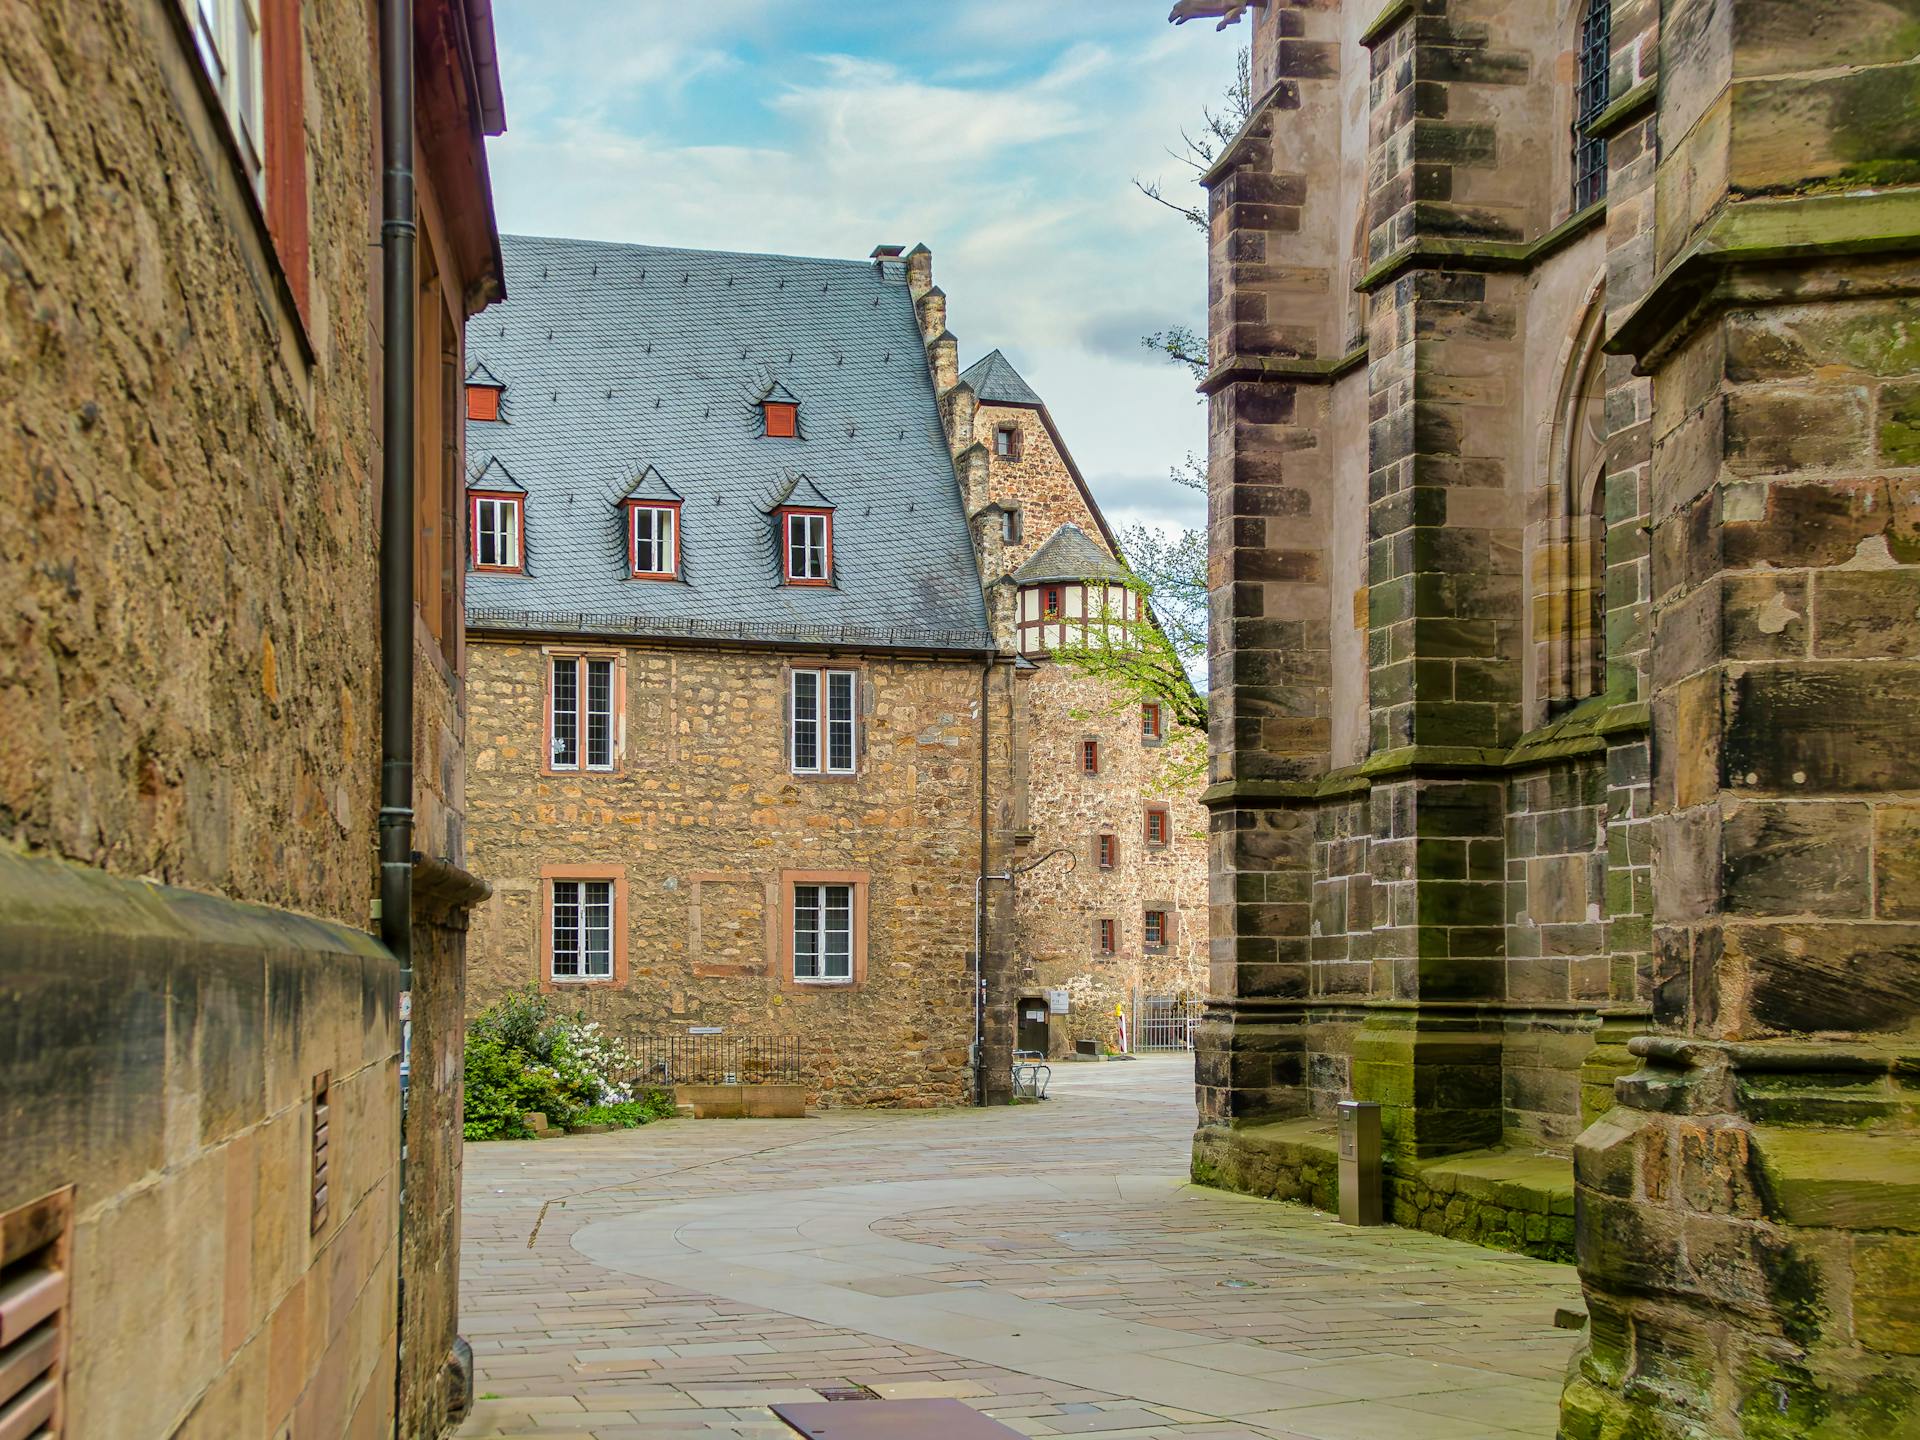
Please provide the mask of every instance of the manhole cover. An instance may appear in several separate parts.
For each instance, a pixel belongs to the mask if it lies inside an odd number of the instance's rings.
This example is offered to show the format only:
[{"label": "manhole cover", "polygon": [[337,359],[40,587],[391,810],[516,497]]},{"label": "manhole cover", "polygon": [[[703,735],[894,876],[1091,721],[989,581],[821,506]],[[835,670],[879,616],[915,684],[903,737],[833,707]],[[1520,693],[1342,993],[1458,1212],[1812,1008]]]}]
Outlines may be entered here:
[{"label": "manhole cover", "polygon": [[1218,1283],[1221,1288],[1226,1288],[1240,1290],[1258,1288],[1257,1282],[1238,1279],[1229,1279]]}]

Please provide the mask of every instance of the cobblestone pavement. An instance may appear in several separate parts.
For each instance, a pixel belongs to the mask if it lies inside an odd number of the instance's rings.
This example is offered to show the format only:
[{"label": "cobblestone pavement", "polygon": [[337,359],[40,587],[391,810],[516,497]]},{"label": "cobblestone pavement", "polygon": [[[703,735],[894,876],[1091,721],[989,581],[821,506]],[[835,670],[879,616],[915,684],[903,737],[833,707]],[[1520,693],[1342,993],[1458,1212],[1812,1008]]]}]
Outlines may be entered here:
[{"label": "cobblestone pavement", "polygon": [[477,1351],[479,1403],[462,1436],[610,1440],[676,1436],[791,1436],[767,1406],[861,1386],[886,1398],[958,1396],[1026,1435],[1422,1440],[1552,1435],[1561,1377],[1576,1336],[1551,1327],[1555,1306],[1579,1303],[1573,1270],[1398,1229],[1351,1230],[1312,1210],[1199,1189],[1184,1182],[1193,1111],[1190,1063],[1184,1057],[1057,1068],[1050,1102],[990,1111],[836,1112],[799,1121],[673,1121],[619,1134],[469,1147],[461,1325]]}]

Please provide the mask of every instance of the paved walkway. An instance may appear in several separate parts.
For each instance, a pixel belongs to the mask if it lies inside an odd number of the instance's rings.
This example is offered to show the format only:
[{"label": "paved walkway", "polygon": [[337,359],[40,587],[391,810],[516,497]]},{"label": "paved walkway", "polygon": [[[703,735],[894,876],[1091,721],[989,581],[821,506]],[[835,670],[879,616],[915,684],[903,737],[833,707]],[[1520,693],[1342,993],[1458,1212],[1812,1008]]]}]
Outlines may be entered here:
[{"label": "paved walkway", "polygon": [[673,1121],[622,1134],[468,1148],[462,1326],[478,1354],[480,1403],[461,1435],[613,1440],[676,1436],[792,1436],[766,1407],[862,1387],[886,1398],[958,1396],[1026,1435],[1384,1440],[1551,1437],[1561,1378],[1576,1336],[1551,1327],[1555,1306],[1578,1303],[1573,1270],[1398,1229],[1351,1230],[1313,1211],[1194,1188],[1184,1178],[1193,1115],[1190,1062],[1171,1058],[1056,1068],[1053,1101],[994,1111],[836,1112],[799,1121]]}]

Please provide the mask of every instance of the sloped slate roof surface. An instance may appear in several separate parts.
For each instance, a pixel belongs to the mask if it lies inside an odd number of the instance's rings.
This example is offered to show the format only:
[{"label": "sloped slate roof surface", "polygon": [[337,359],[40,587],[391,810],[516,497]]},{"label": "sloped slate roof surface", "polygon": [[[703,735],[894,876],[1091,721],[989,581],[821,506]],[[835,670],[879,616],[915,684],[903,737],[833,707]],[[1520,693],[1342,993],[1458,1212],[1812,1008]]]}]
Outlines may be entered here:
[{"label": "sloped slate roof surface", "polygon": [[[467,425],[469,475],[498,460],[526,487],[525,576],[468,574],[468,623],[485,628],[684,635],[765,640],[979,649],[992,645],[976,564],[902,265],[682,250],[587,241],[502,236],[510,301],[468,323],[469,354],[505,384],[501,421]],[[621,500],[650,466],[682,504],[682,581],[670,584],[629,581]],[[834,508],[834,586],[782,586],[772,508],[794,490],[828,496]],[[802,439],[763,437],[758,402],[781,385],[800,403]]]},{"label": "sloped slate roof surface", "polygon": [[981,402],[1039,407],[1043,405],[1041,398],[1023,379],[999,349],[994,349],[961,373],[960,379],[971,387]]},{"label": "sloped slate roof surface", "polygon": [[1100,544],[1071,522],[1060,526],[1014,574],[1015,583],[1023,585],[1044,582],[1074,582],[1096,578],[1125,579],[1130,572]]}]

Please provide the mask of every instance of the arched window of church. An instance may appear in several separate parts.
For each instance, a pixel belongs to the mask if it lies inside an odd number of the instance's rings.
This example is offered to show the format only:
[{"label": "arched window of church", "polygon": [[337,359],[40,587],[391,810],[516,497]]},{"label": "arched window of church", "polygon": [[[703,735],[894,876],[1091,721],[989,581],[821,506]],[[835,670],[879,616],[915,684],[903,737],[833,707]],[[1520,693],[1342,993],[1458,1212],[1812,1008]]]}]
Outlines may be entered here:
[{"label": "arched window of church", "polygon": [[1605,361],[1595,343],[1581,356],[1582,368],[1568,415],[1566,483],[1565,499],[1568,507],[1568,577],[1565,699],[1574,703],[1600,693],[1604,687],[1606,485],[1609,454],[1605,415]]},{"label": "arched window of church", "polygon": [[1588,0],[1580,28],[1573,126],[1573,152],[1574,208],[1577,212],[1605,197],[1607,182],[1606,140],[1587,135],[1587,128],[1606,108],[1609,98],[1610,0]]}]

